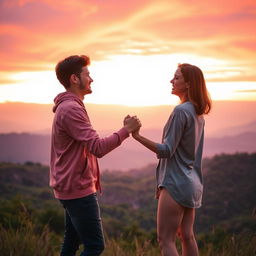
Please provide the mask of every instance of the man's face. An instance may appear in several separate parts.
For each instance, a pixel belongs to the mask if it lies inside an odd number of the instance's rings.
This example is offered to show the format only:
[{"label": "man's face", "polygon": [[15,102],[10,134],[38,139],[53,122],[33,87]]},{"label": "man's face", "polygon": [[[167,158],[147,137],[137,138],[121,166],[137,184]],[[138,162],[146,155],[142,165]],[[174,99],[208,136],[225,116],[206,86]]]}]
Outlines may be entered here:
[{"label": "man's face", "polygon": [[88,69],[86,66],[82,68],[82,72],[80,74],[80,79],[79,77],[80,85],[80,90],[84,92],[83,93],[84,95],[92,93],[91,87],[90,85],[93,81],[93,80],[90,76],[90,74]]}]

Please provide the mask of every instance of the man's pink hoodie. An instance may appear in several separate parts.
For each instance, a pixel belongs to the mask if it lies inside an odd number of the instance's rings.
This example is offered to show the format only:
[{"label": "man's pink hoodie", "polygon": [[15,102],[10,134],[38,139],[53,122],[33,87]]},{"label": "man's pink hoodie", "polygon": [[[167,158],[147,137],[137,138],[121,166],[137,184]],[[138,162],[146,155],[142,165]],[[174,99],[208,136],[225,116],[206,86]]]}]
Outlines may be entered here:
[{"label": "man's pink hoodie", "polygon": [[52,128],[51,154],[50,171],[50,185],[53,189],[56,198],[65,200],[79,198],[86,196],[100,190],[100,175],[97,158],[99,158],[110,152],[121,144],[123,140],[130,136],[125,128],[123,128],[109,137],[101,138],[93,128],[91,124],[83,102],[74,94],[70,92],[65,92],[58,95],[54,100],[55,105],[53,109],[55,115]]}]

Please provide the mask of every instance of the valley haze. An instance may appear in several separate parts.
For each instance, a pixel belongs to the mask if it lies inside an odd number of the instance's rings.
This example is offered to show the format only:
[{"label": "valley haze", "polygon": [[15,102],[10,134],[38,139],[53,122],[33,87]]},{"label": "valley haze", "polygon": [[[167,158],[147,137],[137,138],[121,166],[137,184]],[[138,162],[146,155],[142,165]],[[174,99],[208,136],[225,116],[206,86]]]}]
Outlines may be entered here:
[{"label": "valley haze", "polygon": [[[16,103],[9,102],[0,104],[0,161],[13,162],[21,162],[31,161],[49,165],[51,124],[53,116],[52,108],[52,104],[42,104]],[[252,101],[214,101],[212,112],[206,118],[206,127],[204,153],[204,157],[210,157],[216,154],[225,153],[248,152],[256,152],[256,118],[255,114],[256,102]],[[142,123],[141,134],[146,136],[158,142],[161,142],[162,130],[171,112],[175,106],[171,105],[142,107],[132,107],[117,105],[107,105],[87,104],[85,100],[85,104],[94,129],[98,132],[101,137],[109,135],[121,128],[123,119],[127,114],[136,115],[141,119]],[[154,153],[150,152],[131,138],[123,142],[121,146],[107,155],[100,159],[100,166],[102,170],[126,170],[143,167],[151,163],[157,163],[157,159]]]}]

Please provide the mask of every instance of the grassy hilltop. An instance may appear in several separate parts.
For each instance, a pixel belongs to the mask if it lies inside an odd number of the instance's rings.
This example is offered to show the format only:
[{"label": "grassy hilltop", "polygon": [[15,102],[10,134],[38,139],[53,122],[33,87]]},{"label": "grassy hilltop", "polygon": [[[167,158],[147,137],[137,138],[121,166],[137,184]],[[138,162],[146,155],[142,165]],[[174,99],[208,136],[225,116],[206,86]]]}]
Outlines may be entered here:
[{"label": "grassy hilltop", "polygon": [[[197,217],[195,227],[201,256],[251,256],[256,255],[256,154],[239,153],[231,155],[218,155],[209,159],[204,159],[204,189],[203,206],[197,210]],[[63,226],[63,210],[57,201],[53,198],[51,190],[48,185],[48,176],[49,168],[38,163],[27,162],[23,164],[0,163],[0,250],[2,256],[12,255],[19,256],[35,255],[50,256],[57,255],[62,238]],[[159,254],[156,238],[155,222],[157,202],[154,198],[155,184],[155,165],[149,165],[142,169],[125,172],[115,172],[107,171],[102,174],[103,195],[99,196],[104,227],[106,232],[107,246],[104,256],[155,256]]]}]

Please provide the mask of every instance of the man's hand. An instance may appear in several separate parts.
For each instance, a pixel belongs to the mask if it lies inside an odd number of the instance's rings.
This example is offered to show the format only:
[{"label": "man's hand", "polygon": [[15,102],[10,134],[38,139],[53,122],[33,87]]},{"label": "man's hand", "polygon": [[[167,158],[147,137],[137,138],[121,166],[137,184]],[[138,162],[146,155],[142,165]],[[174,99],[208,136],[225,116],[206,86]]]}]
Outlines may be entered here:
[{"label": "man's hand", "polygon": [[132,133],[140,129],[141,125],[141,124],[140,120],[136,117],[138,116],[132,116],[132,117],[128,115],[124,118],[123,124],[124,122],[124,126],[130,134],[131,133]]}]

